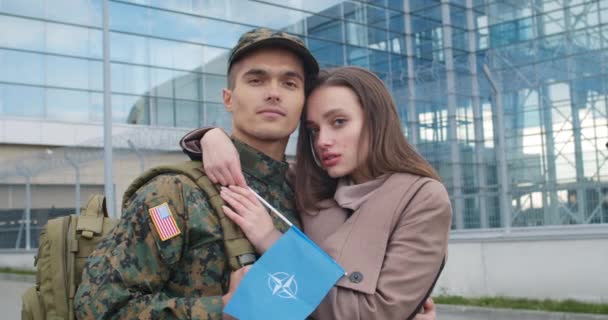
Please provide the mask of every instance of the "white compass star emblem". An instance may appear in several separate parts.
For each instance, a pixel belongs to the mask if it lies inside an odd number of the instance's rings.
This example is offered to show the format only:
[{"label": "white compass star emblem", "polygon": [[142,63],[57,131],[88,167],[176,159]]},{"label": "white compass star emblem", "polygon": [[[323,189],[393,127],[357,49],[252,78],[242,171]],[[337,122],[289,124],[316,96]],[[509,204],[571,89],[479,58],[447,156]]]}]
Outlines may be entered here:
[{"label": "white compass star emblem", "polygon": [[295,279],[295,275],[290,275],[284,272],[279,272],[268,275],[268,286],[272,293],[272,295],[276,295],[282,298],[289,299],[296,299],[298,287],[297,283]]}]

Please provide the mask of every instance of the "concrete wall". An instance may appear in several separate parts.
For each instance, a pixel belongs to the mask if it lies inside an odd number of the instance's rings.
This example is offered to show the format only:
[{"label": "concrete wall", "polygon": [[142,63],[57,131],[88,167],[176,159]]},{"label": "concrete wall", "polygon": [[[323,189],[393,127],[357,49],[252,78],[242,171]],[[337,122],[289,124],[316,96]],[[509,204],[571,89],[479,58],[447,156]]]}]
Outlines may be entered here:
[{"label": "concrete wall", "polygon": [[540,235],[493,237],[485,239],[464,239],[453,236],[449,246],[448,263],[435,288],[435,294],[444,294],[470,297],[491,296],[523,297],[537,299],[549,298],[558,300],[569,299],[599,303],[608,303],[608,227],[578,228],[578,234],[569,234],[566,228],[556,228],[554,236]]},{"label": "concrete wall", "polygon": [[22,250],[18,251],[10,250],[0,250],[0,268],[4,268],[6,267],[19,269],[24,270],[35,270],[34,265],[34,258],[37,252],[38,251],[32,250],[28,251]]}]

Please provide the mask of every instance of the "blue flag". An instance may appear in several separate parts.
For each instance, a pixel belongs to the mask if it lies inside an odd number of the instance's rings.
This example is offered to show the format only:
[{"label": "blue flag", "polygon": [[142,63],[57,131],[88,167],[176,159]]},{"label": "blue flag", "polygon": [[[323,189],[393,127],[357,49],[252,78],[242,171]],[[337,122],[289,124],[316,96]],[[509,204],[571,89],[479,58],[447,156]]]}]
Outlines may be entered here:
[{"label": "blue flag", "polygon": [[345,273],[341,267],[311,240],[293,225],[273,246],[269,248],[251,268],[242,280],[223,312],[240,319],[262,319],[266,320],[279,319],[305,319],[319,304],[333,286]]}]

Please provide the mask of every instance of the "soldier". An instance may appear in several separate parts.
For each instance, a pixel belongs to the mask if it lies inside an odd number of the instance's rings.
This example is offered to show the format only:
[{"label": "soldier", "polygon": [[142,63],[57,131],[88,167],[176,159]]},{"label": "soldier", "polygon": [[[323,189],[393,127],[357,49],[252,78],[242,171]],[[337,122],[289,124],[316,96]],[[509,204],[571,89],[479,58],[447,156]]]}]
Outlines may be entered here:
[{"label": "soldier", "polygon": [[[231,274],[227,261],[218,214],[210,204],[210,199],[189,177],[178,174],[161,174],[147,182],[125,201],[122,216],[118,225],[102,242],[88,260],[74,301],[76,316],[81,319],[116,318],[120,319],[151,318],[223,319],[222,311],[245,272],[245,267]],[[318,73],[318,64],[301,40],[285,33],[260,28],[243,34],[229,56],[228,86],[222,93],[225,108],[232,113],[232,138],[238,151],[247,184],[252,187],[298,226],[294,193],[284,178],[288,167],[284,154],[289,135],[296,129],[305,99],[305,87]],[[274,226],[283,232],[288,228],[278,218],[273,217]],[[262,253],[266,247],[255,248]]]}]

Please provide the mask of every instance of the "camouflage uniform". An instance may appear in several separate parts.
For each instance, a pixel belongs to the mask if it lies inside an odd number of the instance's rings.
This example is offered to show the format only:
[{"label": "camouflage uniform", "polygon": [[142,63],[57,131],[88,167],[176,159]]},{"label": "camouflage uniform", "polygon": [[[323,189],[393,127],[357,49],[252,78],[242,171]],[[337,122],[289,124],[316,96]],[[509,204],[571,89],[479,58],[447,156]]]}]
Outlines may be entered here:
[{"label": "camouflage uniform", "polygon": [[[227,292],[230,273],[217,214],[213,211],[204,194],[190,179],[183,175],[159,175],[137,191],[128,203],[118,225],[88,259],[75,299],[76,316],[81,319],[100,319],[113,318],[128,319],[141,318],[158,319],[173,318],[196,319],[221,319],[223,307],[221,297]],[[235,141],[247,183],[297,226],[297,216],[294,205],[295,199],[293,189],[285,182],[285,174],[288,167],[287,162],[274,160],[239,141]],[[166,202],[169,206],[182,233],[165,241],[161,241],[147,210]],[[288,227],[273,215],[275,226],[284,232]]]}]

